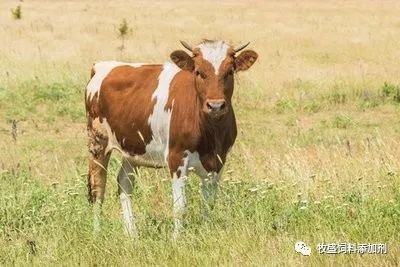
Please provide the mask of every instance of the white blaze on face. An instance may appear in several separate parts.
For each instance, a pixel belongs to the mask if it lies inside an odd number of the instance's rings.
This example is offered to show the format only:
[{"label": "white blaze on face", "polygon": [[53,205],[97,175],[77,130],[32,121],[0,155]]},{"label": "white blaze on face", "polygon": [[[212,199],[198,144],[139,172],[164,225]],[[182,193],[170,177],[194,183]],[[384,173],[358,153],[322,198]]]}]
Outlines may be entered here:
[{"label": "white blaze on face", "polygon": [[125,65],[133,67],[139,67],[146,64],[142,63],[129,63],[114,61],[102,61],[104,62],[99,62],[95,64],[93,68],[94,68],[95,74],[90,81],[87,86],[86,91],[86,95],[88,99],[92,100],[97,91],[99,97],[101,85],[106,76],[116,67]]},{"label": "white blaze on face", "polygon": [[223,41],[219,41],[209,42],[205,41],[205,42],[199,45],[200,50],[203,58],[211,63],[215,70],[215,74],[218,74],[219,68],[222,62],[226,57],[229,46]]},{"label": "white blaze on face", "polygon": [[146,153],[149,158],[156,161],[162,160],[165,161],[167,157],[168,153],[170,122],[172,110],[173,109],[165,110],[165,106],[168,100],[169,94],[170,83],[174,77],[181,69],[174,64],[170,63],[165,63],[158,79],[159,80],[158,85],[152,96],[152,101],[155,100],[156,102],[154,106],[152,114],[149,117],[148,122],[151,128],[152,132],[152,139],[150,143],[146,146]]}]

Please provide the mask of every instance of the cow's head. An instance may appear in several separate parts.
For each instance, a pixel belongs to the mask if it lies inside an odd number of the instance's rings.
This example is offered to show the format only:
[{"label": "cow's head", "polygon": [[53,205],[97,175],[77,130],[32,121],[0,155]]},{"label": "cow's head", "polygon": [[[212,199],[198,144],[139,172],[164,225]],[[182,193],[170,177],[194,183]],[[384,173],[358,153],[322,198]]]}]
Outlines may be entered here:
[{"label": "cow's head", "polygon": [[187,49],[192,52],[192,56],[181,50],[174,51],[170,56],[174,63],[183,70],[189,71],[193,73],[195,87],[197,91],[203,111],[213,118],[217,118],[226,114],[231,107],[231,100],[233,92],[234,82],[233,76],[235,72],[247,70],[251,67],[258,57],[257,53],[252,50],[246,50],[237,55],[237,53],[247,47],[248,43],[237,48],[231,46],[222,41],[213,41],[205,40],[197,46],[193,48],[185,42],[181,41],[182,45]]}]

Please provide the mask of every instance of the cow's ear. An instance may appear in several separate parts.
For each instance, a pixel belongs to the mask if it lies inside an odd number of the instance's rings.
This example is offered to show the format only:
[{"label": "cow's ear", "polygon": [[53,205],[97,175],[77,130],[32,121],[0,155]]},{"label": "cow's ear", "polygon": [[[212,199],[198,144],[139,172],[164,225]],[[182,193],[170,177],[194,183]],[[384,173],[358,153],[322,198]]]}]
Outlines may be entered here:
[{"label": "cow's ear", "polygon": [[183,70],[192,71],[194,70],[194,62],[191,56],[188,55],[185,51],[181,50],[177,50],[173,52],[172,52],[170,56],[171,60],[180,68]]},{"label": "cow's ear", "polygon": [[234,64],[235,62],[235,71],[244,71],[250,68],[258,58],[258,54],[255,51],[251,50],[246,50],[242,52],[235,58]]}]

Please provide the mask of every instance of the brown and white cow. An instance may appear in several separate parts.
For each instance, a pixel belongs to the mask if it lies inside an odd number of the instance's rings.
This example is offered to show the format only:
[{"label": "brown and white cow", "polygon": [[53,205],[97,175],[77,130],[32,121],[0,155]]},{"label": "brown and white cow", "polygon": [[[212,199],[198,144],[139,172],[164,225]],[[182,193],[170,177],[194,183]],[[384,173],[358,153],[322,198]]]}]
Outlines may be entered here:
[{"label": "brown and white cow", "polygon": [[[245,50],[239,54],[248,44],[235,49],[223,41],[213,41],[205,40],[192,49],[186,42],[181,42],[192,54],[192,56],[181,50],[173,51],[170,56],[173,63],[157,64],[128,63],[111,61],[101,62],[94,65],[91,78],[86,89],[86,106],[88,121],[89,150],[90,154],[88,182],[89,200],[99,206],[103,202],[106,183],[108,161],[112,150],[117,148],[123,155],[123,162],[117,178],[126,232],[131,235],[137,235],[131,205],[132,186],[137,166],[157,167],[168,166],[172,179],[174,226],[174,237],[183,229],[182,218],[186,207],[185,190],[185,179],[189,168],[194,170],[201,178],[206,215],[209,207],[213,205],[218,184],[227,154],[235,141],[237,131],[234,112],[231,101],[234,87],[234,73],[246,70],[251,67],[258,57],[257,53],[251,50]],[[95,225],[98,225],[98,214],[95,218]]]}]

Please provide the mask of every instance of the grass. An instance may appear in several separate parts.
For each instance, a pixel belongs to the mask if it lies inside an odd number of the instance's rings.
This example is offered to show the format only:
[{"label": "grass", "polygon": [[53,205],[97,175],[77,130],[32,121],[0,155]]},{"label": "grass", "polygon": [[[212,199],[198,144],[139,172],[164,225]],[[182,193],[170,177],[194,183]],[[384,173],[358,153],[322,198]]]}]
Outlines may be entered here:
[{"label": "grass", "polygon": [[[203,3],[161,2],[156,3],[116,1],[103,7],[94,6],[88,1],[47,1],[23,2],[23,19],[16,21],[8,13],[16,4],[9,0],[0,2],[0,64],[5,67],[0,70],[0,265],[165,265],[324,266],[395,266],[399,263],[400,201],[400,158],[399,51],[395,36],[400,35],[399,4],[394,1],[377,2],[371,1],[322,2],[309,0],[299,5],[289,1],[255,2],[251,5],[234,2]],[[92,233],[92,210],[86,199],[87,158],[83,90],[88,80],[93,62],[105,59],[138,62],[164,62],[172,50],[180,49],[179,39],[194,43],[204,37],[225,39],[236,44],[249,40],[260,56],[259,61],[248,72],[237,76],[234,101],[239,131],[237,141],[229,157],[217,204],[208,223],[202,222],[199,179],[191,174],[187,191],[189,207],[186,231],[176,243],[170,239],[172,230],[170,181],[166,170],[141,169],[133,199],[140,235],[136,243],[123,236],[116,181],[120,158],[117,153],[113,157],[110,166],[106,199],[103,211],[103,232],[95,238]],[[387,243],[389,248],[387,255],[317,255],[316,248],[320,242]],[[121,42],[115,35],[115,28],[125,16],[135,31],[135,35],[125,40],[123,54],[119,48]],[[294,243],[300,239],[312,247],[311,257],[302,257],[294,252]],[[70,21],[72,16],[81,18]]]}]

